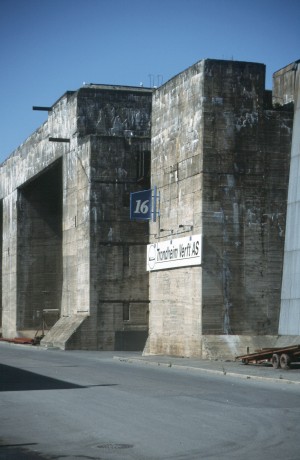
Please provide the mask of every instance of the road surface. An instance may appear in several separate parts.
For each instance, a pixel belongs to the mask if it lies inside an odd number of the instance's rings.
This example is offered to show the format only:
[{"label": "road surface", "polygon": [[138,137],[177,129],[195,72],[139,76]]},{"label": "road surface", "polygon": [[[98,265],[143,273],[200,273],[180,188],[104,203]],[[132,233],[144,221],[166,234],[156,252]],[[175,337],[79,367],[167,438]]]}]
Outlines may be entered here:
[{"label": "road surface", "polygon": [[26,346],[18,346],[0,343],[0,460],[77,460],[81,459],[124,460],[207,460],[300,460],[300,438],[299,434],[300,410],[300,385],[249,380],[170,367],[155,367],[113,358],[114,353],[98,352],[47,350]]}]

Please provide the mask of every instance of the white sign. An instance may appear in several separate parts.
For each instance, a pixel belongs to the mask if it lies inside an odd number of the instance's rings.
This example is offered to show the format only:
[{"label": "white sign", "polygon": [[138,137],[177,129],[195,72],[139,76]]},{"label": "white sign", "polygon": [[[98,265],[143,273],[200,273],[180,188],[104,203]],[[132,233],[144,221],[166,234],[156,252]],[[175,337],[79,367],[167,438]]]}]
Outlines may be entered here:
[{"label": "white sign", "polygon": [[147,271],[151,271],[165,269],[187,266],[201,265],[202,251],[202,235],[194,235],[189,237],[179,238],[147,245]]}]

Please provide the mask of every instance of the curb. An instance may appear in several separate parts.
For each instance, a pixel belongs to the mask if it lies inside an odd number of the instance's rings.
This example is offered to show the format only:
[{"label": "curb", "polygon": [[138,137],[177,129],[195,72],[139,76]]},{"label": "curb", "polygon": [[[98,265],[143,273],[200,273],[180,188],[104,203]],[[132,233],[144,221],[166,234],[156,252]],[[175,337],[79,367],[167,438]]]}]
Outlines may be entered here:
[{"label": "curb", "polygon": [[173,368],[183,370],[195,371],[218,375],[226,377],[226,376],[238,378],[246,380],[253,380],[269,382],[276,383],[280,383],[300,385],[300,381],[289,380],[281,377],[268,377],[248,374],[244,374],[222,370],[208,369],[200,367],[190,366],[177,364],[173,364],[172,362],[167,363],[156,361],[148,361],[140,358],[130,357],[130,358],[119,356],[115,356],[112,358],[118,360],[121,362],[131,363],[135,363],[160,367]]}]

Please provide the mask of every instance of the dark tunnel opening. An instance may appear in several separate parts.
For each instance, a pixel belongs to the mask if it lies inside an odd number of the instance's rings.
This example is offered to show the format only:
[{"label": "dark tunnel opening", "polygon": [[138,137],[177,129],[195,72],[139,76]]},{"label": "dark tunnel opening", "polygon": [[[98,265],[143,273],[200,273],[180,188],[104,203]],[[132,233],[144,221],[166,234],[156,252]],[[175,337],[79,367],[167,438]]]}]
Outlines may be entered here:
[{"label": "dark tunnel opening", "polygon": [[62,287],[62,160],[60,159],[40,175],[19,189],[18,204],[18,249],[17,272],[17,330],[37,330],[49,329],[58,318],[61,307]]}]

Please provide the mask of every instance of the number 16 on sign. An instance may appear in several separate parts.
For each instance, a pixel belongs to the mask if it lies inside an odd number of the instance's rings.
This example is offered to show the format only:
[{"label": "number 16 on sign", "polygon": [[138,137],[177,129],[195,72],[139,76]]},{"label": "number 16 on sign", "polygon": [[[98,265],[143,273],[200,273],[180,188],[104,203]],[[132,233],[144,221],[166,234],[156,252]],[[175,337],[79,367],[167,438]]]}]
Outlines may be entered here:
[{"label": "number 16 on sign", "polygon": [[157,197],[156,187],[153,188],[155,189],[151,189],[138,192],[131,193],[130,198],[130,220],[151,220],[156,221],[156,195]]}]

